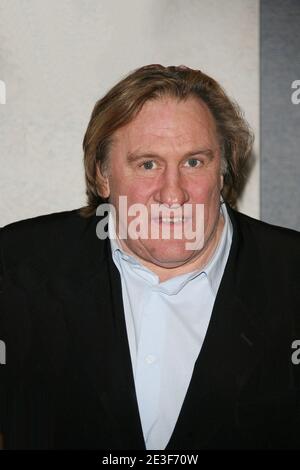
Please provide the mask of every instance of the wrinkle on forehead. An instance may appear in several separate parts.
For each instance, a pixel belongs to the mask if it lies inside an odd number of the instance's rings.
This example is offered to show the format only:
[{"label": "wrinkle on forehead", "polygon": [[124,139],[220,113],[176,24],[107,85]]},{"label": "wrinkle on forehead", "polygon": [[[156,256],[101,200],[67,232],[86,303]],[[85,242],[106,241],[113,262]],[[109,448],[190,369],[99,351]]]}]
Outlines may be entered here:
[{"label": "wrinkle on forehead", "polygon": [[115,142],[130,147],[130,151],[138,151],[142,149],[152,149],[152,146],[161,146],[179,147],[191,144],[195,145],[195,135],[198,139],[197,146],[209,146],[213,143],[218,144],[216,125],[212,114],[205,103],[196,98],[189,98],[186,100],[178,100],[168,97],[160,99],[146,102],[137,116],[129,123],[116,131],[115,136]]}]

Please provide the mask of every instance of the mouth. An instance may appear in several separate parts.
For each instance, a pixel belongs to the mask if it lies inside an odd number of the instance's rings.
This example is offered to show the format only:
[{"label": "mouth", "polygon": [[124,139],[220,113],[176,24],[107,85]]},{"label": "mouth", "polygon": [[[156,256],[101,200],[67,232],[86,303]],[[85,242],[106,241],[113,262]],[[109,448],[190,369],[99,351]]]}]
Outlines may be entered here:
[{"label": "mouth", "polygon": [[183,223],[184,219],[181,217],[176,217],[170,218],[166,217],[162,217],[159,221],[162,223],[168,223],[172,224]]},{"label": "mouth", "polygon": [[154,223],[161,224],[169,224],[173,225],[186,223],[191,220],[185,217],[160,217],[158,218],[154,218],[150,220],[154,222]]}]

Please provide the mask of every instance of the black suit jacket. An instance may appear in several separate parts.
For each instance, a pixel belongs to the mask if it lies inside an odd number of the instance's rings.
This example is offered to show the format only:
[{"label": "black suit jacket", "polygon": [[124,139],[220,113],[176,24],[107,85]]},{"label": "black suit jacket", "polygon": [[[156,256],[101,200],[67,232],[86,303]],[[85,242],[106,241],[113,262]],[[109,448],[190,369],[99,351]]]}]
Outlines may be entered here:
[{"label": "black suit jacket", "polygon": [[[9,449],[75,449],[145,449],[136,397],[124,316],[120,277],[111,257],[109,241],[101,241],[96,236],[97,217],[82,219],[77,210],[44,216],[12,224],[1,230],[1,283],[0,338],[6,342],[6,365],[0,365],[0,408],[2,430],[5,436],[5,447]],[[300,366],[292,363],[292,342],[300,337],[299,273],[300,259],[300,236],[298,232],[268,225],[238,213],[228,208],[234,231],[230,254],[216,299],[204,344],[195,364],[192,378],[175,428],[166,450],[193,449],[241,449],[300,448],[300,421],[299,384]]]}]

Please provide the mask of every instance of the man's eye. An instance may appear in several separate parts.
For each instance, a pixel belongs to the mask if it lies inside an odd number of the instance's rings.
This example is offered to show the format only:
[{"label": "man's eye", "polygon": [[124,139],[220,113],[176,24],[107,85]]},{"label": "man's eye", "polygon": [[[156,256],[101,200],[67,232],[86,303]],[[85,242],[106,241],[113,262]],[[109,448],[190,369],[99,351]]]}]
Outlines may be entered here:
[{"label": "man's eye", "polygon": [[142,167],[147,170],[151,170],[155,168],[155,162],[151,160],[149,161],[147,161],[143,162]]},{"label": "man's eye", "polygon": [[193,168],[201,166],[201,163],[203,163],[199,160],[194,158],[190,158],[190,160],[189,158],[185,164],[185,166],[191,167]]}]

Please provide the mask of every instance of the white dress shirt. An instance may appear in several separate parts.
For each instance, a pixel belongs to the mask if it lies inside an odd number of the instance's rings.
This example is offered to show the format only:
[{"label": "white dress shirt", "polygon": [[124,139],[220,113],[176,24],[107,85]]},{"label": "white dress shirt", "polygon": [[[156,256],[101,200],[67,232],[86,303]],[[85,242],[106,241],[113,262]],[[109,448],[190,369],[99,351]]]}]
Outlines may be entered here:
[{"label": "white dress shirt", "polygon": [[[161,450],[166,447],[174,429],[191,379],[195,362],[200,352],[206,333],[217,293],[229,254],[232,238],[232,225],[224,203],[221,207],[225,222],[218,246],[207,265],[201,270],[177,276],[160,283],[158,276],[140,263],[136,258],[123,250],[117,240],[110,239],[113,260],[119,271],[121,279],[125,318],[137,398],[146,449]],[[109,217],[109,230],[112,230],[113,219]]]}]

